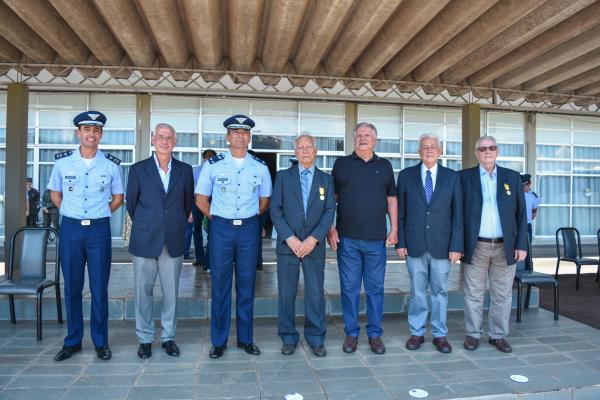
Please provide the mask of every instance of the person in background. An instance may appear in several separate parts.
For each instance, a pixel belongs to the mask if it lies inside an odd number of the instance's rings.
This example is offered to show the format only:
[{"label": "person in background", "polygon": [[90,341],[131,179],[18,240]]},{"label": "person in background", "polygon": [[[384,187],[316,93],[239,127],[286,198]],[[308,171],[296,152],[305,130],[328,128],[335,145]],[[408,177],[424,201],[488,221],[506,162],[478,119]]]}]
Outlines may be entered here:
[{"label": "person in background", "polygon": [[29,176],[26,180],[26,188],[28,204],[27,221],[27,227],[36,227],[39,210],[40,200],[40,195],[39,191],[32,186],[33,180]]},{"label": "person in background", "polygon": [[525,198],[527,215],[527,223],[529,242],[531,243],[533,237],[533,233],[532,224],[537,215],[539,204],[539,198],[537,194],[531,189],[531,174],[522,174],[521,179]]},{"label": "person in background", "polygon": [[48,189],[46,189],[42,197],[42,212],[43,214],[44,226],[49,227],[51,226],[58,230],[59,228],[59,210],[54,204],[51,199],[51,191]]}]

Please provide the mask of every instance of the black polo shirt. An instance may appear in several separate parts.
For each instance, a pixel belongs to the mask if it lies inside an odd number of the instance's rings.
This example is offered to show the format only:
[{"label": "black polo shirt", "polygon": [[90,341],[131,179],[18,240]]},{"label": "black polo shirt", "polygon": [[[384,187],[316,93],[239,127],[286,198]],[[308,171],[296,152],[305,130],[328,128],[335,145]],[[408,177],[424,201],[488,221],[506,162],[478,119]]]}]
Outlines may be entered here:
[{"label": "black polo shirt", "polygon": [[332,172],[335,185],[335,192],[338,197],[337,219],[336,226],[339,236],[355,239],[370,240],[385,240],[387,236],[386,216],[387,212],[387,196],[396,196],[396,186],[392,166],[390,161],[375,154],[367,163],[354,153],[340,158],[335,161]]}]

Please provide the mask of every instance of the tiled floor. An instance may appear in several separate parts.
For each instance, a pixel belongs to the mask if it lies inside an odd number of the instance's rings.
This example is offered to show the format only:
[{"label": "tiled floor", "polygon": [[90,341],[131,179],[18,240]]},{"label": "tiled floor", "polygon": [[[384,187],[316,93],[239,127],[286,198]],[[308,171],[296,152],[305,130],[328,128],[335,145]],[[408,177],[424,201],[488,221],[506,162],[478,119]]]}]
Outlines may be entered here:
[{"label": "tiled floor", "polygon": [[[346,354],[341,351],[343,328],[340,319],[329,319],[326,358],[315,358],[303,343],[292,356],[280,355],[275,319],[257,319],[255,323],[255,339],[263,353],[257,357],[250,356],[235,347],[235,331],[230,338],[230,347],[221,360],[208,359],[209,332],[207,319],[181,320],[178,327],[177,341],[182,351],[180,358],[170,358],[155,343],[153,356],[147,360],[138,360],[133,321],[110,321],[110,343],[114,358],[107,362],[97,360],[86,333],[83,352],[62,363],[53,362],[53,356],[61,346],[65,328],[51,321],[44,321],[44,342],[35,342],[35,324],[29,321],[12,326],[7,320],[0,323],[0,399],[16,400],[21,399],[143,399],[283,399],[284,394],[298,392],[306,399],[409,399],[408,389],[419,388],[429,391],[429,399],[447,399],[500,394],[507,394],[493,399],[517,399],[516,393],[547,391],[600,384],[600,331],[563,318],[556,323],[548,311],[533,309],[523,314],[523,324],[515,324],[513,315],[509,340],[515,349],[513,354],[503,354],[484,342],[476,352],[467,352],[460,346],[464,337],[461,312],[451,313],[449,318],[450,340],[454,347],[453,354],[444,355],[435,351],[429,339],[421,350],[412,353],[403,347],[408,333],[405,315],[386,315],[384,324],[387,352],[384,356],[371,353],[362,335],[357,353]],[[600,399],[600,385],[574,392],[562,391],[522,398],[533,399]],[[510,374],[523,374],[531,380],[523,385],[509,380]]]}]

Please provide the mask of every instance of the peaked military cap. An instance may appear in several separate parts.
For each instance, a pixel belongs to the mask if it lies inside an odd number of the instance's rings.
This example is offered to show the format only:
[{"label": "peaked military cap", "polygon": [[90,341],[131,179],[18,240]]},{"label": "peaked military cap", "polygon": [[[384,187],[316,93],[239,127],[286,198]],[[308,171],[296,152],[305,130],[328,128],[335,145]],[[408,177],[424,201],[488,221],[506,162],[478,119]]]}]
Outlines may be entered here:
[{"label": "peaked military cap", "polygon": [[527,183],[531,182],[531,175],[529,174],[523,174],[522,173],[521,178],[522,183]]},{"label": "peaked military cap", "polygon": [[77,115],[73,120],[74,126],[78,127],[82,125],[98,126],[102,127],[105,125],[107,118],[103,113],[96,111],[87,111]]},{"label": "peaked military cap", "polygon": [[255,126],[255,122],[250,118],[246,116],[241,114],[237,114],[232,116],[225,120],[223,124],[225,128],[230,129],[241,129],[250,130]]}]

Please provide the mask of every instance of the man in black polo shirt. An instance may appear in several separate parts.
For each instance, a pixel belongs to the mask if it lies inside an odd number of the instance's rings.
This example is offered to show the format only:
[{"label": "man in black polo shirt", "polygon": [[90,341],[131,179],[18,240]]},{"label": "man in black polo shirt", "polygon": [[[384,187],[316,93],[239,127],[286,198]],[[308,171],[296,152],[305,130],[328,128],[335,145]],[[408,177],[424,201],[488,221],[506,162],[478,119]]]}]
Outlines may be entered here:
[{"label": "man in black polo shirt", "polygon": [[[358,123],[354,130],[354,144],[355,150],[352,154],[338,159],[334,164],[332,172],[338,202],[336,227],[332,227],[328,235],[328,241],[333,250],[337,251],[341,290],[342,306],[346,337],[343,344],[344,352],[351,353],[356,351],[360,329],[358,322],[359,303],[361,284],[364,284],[367,300],[368,323],[366,329],[371,350],[377,354],[384,354],[385,347],[381,338],[383,331],[381,325],[383,315],[384,281],[386,261],[386,245],[393,245],[397,243],[397,202],[395,181],[391,164],[388,160],[378,156],[373,152],[377,141],[377,129],[370,123]],[[386,214],[390,217],[391,230],[387,233]]]}]

